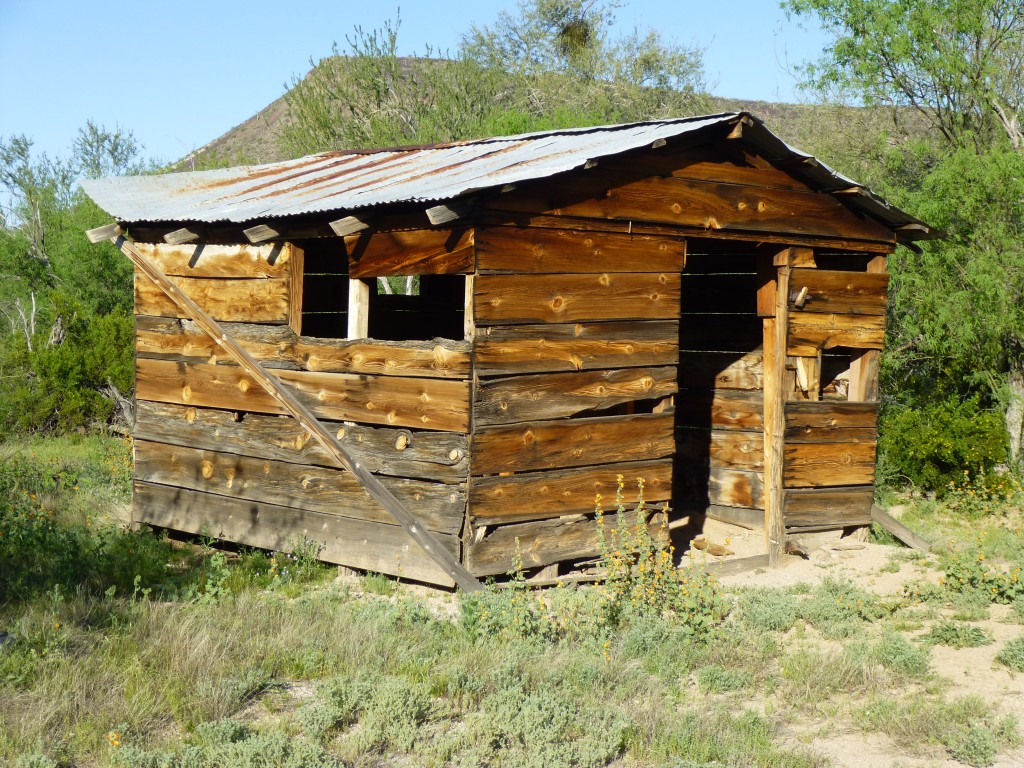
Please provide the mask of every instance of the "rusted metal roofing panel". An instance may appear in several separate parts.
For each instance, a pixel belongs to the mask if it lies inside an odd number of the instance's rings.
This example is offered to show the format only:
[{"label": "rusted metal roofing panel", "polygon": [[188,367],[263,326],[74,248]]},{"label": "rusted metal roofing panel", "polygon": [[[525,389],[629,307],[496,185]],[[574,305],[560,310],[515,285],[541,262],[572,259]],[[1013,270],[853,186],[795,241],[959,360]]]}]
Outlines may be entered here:
[{"label": "rusted metal roofing panel", "polygon": [[[725,113],[712,116],[651,121],[620,125],[550,131],[423,147],[347,152],[331,152],[278,163],[207,171],[110,178],[82,181],[85,192],[113,217],[124,222],[220,222],[243,223],[263,219],[331,212],[345,212],[398,203],[445,201],[473,192],[546,177],[584,166],[587,161],[618,154],[686,134],[737,121],[744,113]],[[918,221],[866,191],[850,201],[895,229]],[[797,173],[821,189],[860,187],[857,183],[810,159]],[[799,160],[810,157],[786,145],[754,118],[753,139],[778,156]]]}]

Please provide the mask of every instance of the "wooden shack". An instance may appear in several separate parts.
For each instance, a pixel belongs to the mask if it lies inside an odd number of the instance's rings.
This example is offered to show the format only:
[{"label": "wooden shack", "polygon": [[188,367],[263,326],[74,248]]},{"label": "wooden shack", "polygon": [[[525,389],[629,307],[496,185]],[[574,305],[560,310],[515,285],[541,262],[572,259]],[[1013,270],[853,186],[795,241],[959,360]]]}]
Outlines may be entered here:
[{"label": "wooden shack", "polygon": [[[874,480],[879,353],[884,343],[888,256],[899,243],[935,236],[932,229],[787,144],[745,113],[539,133],[424,147],[335,152],[270,165],[85,182],[86,192],[117,221],[91,235],[111,239],[134,261],[137,365],[133,517],[136,522],[271,549],[285,549],[302,539],[318,542],[323,560],[447,586],[510,570],[518,548],[526,569],[591,558],[597,553],[594,496],[614,497],[617,476],[644,479],[647,502],[669,505],[671,517],[708,516],[766,530],[766,553],[776,563],[787,534],[868,525]],[[406,277],[398,292],[381,278]]]}]

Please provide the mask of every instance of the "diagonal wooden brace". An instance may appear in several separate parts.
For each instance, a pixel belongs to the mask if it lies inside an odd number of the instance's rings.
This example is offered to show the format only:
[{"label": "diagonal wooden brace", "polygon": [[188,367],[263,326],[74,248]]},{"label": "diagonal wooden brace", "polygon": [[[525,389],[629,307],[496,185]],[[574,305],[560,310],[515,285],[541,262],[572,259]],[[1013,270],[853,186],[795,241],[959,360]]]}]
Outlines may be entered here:
[{"label": "diagonal wooden brace", "polygon": [[330,431],[294,396],[284,383],[265,369],[247,352],[225,332],[221,326],[200,307],[130,242],[121,235],[120,230],[109,226],[88,231],[87,235],[93,243],[108,238],[192,320],[218,343],[230,357],[308,431],[347,470],[352,473],[371,497],[383,506],[441,569],[450,576],[459,587],[468,592],[479,591],[483,586],[416,518],[383,484],[344,448]]}]

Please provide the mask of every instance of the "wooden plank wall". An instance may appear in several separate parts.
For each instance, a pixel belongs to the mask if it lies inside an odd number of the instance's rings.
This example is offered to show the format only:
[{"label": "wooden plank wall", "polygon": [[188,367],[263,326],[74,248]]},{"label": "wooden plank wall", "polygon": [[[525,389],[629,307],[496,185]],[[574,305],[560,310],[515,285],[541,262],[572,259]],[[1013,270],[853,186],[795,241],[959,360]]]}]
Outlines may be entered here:
[{"label": "wooden plank wall", "polygon": [[[786,402],[783,471],[784,522],[788,531],[819,530],[870,524],[870,510],[873,499],[877,435],[877,351],[883,347],[888,278],[884,257],[817,252],[813,263],[790,268],[787,346],[790,402]],[[876,363],[872,372],[861,372],[859,363],[866,355]]]},{"label": "wooden plank wall", "polygon": [[596,555],[599,545],[593,515],[596,494],[602,495],[606,508],[614,498],[619,474],[625,479],[627,500],[635,498],[637,477],[645,480],[645,498],[655,506],[670,499],[674,447],[672,399],[677,387],[680,281],[685,245],[681,238],[550,228],[509,226],[480,228],[476,235],[478,271],[474,281],[473,310],[475,321],[473,419],[469,502],[470,526],[465,562],[476,575],[500,574],[513,568],[517,546],[525,568]]},{"label": "wooden plank wall", "polygon": [[753,527],[763,526],[764,495],[763,402],[763,359],[760,321],[756,313],[757,281],[754,251],[738,242],[728,246],[690,239],[686,268],[682,277],[683,294],[680,339],[679,394],[677,398],[676,433],[678,448],[676,469],[677,505],[681,511],[691,511]]},{"label": "wooden plank wall", "polygon": [[[136,276],[136,332],[137,410],[134,521],[270,549],[287,549],[302,536],[321,543],[323,560],[445,585],[452,582],[388,514],[290,418],[282,415],[275,401],[219,353],[217,345],[177,311],[144,276]],[[299,293],[310,293],[302,281],[303,250],[288,244],[272,246],[143,246],[146,252],[258,360],[271,369],[372,468],[454,555],[460,558],[469,471],[470,345],[463,341],[396,342],[314,338],[300,335]]]}]

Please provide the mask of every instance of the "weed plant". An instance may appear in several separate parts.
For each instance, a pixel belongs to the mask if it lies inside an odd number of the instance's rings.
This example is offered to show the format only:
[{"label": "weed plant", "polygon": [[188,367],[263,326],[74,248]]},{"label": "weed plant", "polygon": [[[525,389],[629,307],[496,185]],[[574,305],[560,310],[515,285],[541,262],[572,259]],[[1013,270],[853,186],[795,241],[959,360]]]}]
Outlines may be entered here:
[{"label": "weed plant", "polygon": [[982,599],[988,603],[1011,604],[1024,597],[1024,574],[1019,560],[1006,566],[993,563],[986,550],[979,545],[975,545],[960,551],[954,551],[945,558],[944,567],[945,572],[939,582],[952,593]]},{"label": "weed plant", "polygon": [[983,629],[966,623],[945,619],[935,623],[924,637],[929,643],[936,645],[943,645],[958,649],[983,646],[990,644],[994,641],[990,633]]},{"label": "weed plant", "polygon": [[802,602],[799,607],[799,615],[826,637],[832,639],[840,639],[854,636],[860,632],[865,623],[877,621],[885,615],[886,611],[877,597],[855,586],[850,580],[827,576],[810,597]]},{"label": "weed plant", "polygon": [[653,614],[669,618],[698,637],[704,637],[721,622],[727,611],[727,606],[713,577],[694,565],[684,568],[676,568],[674,549],[668,537],[667,514],[661,514],[661,522],[652,535],[650,515],[645,504],[643,478],[637,478],[637,502],[634,510],[627,510],[624,498],[624,478],[620,475],[617,479],[614,520],[610,523],[601,506],[601,495],[596,498],[595,511],[603,576],[601,588],[606,623],[612,627],[622,626],[638,616]]},{"label": "weed plant", "polygon": [[1024,635],[1007,643],[1000,652],[996,655],[996,661],[1001,664],[1016,672],[1024,672]]},{"label": "weed plant", "polygon": [[792,628],[797,619],[800,609],[800,600],[791,593],[778,589],[752,589],[744,592],[740,597],[738,603],[739,616],[744,626],[748,629],[761,632],[784,632]]}]

